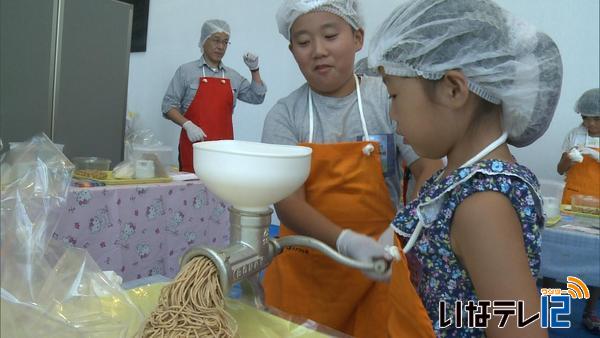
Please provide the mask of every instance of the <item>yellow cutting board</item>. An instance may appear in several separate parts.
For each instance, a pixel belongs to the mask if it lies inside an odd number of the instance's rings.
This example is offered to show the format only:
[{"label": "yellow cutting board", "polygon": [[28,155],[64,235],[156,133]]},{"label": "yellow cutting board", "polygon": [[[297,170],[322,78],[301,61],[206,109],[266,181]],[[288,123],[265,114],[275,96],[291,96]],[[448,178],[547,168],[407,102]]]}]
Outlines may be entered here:
[{"label": "yellow cutting board", "polygon": [[91,173],[90,171],[76,170],[74,174],[74,178],[91,179],[96,181],[101,182],[107,185],[127,185],[136,184],[159,183],[164,183],[172,181],[172,178],[168,176],[164,177],[158,177],[142,179],[128,178],[113,178],[113,171],[95,171],[95,173]]}]

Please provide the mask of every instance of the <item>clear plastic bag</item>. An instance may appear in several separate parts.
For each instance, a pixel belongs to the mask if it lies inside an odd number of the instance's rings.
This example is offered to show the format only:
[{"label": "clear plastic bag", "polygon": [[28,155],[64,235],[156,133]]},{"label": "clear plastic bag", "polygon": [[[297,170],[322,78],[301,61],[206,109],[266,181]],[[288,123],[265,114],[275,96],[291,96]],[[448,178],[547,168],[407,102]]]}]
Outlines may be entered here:
[{"label": "clear plastic bag", "polygon": [[[171,148],[164,145],[155,135],[151,129],[144,129],[140,127],[139,119],[136,113],[128,112],[126,127],[124,161],[116,165],[113,170],[113,177],[118,178],[135,178],[136,161],[143,159],[147,155],[155,155],[158,161],[154,161],[154,165],[157,173],[168,172],[171,153]],[[159,174],[154,176],[160,176]]]},{"label": "clear plastic bag", "polygon": [[0,248],[1,266],[1,325],[2,335],[8,337],[123,337],[132,336],[143,320],[142,314],[119,285],[108,279],[85,250],[63,247],[61,242],[52,241],[52,235],[62,215],[74,166],[52,143],[43,133],[14,148],[3,157],[1,162],[2,170],[8,169],[11,173],[2,179]]}]

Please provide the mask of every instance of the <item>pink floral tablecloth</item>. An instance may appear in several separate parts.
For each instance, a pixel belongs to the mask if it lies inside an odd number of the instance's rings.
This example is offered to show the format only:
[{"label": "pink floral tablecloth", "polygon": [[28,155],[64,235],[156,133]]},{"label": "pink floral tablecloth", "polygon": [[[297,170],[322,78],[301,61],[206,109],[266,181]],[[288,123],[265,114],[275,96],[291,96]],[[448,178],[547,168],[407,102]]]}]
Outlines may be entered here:
[{"label": "pink floral tablecloth", "polygon": [[115,271],[127,281],[158,274],[173,278],[179,270],[179,258],[190,246],[205,245],[220,247],[229,244],[229,219],[228,206],[208,191],[204,185],[198,181],[148,185],[81,188],[70,187],[66,208],[59,225],[53,234],[54,239],[61,240],[66,244],[86,249],[102,269]]}]

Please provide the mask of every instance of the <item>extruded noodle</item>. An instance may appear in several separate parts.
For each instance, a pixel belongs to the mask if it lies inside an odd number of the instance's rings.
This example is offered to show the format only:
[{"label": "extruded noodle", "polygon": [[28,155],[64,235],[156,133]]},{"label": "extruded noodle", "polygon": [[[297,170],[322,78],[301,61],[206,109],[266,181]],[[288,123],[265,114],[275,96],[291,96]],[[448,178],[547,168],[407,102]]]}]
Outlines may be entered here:
[{"label": "extruded noodle", "polygon": [[235,320],[225,309],[225,302],[218,276],[218,272],[211,260],[206,257],[202,256],[193,259],[184,266],[178,274],[173,282],[162,289],[160,294],[158,306],[149,316],[141,333],[141,337],[232,337],[236,334],[237,326]]}]

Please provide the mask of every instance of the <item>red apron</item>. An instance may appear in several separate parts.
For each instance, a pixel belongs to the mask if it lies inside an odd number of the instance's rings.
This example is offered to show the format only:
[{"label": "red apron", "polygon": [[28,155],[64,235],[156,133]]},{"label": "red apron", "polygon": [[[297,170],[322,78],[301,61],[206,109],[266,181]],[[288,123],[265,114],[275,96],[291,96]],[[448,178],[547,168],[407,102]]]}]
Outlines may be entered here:
[{"label": "red apron", "polygon": [[[233,95],[230,80],[225,78],[205,77],[200,77],[198,88],[192,102],[185,113],[185,117],[201,128],[207,134],[206,141],[229,139],[233,139],[233,127],[232,123],[233,103]],[[181,171],[194,172],[193,163],[193,153],[192,144],[189,140],[186,131],[182,127],[181,131],[179,145],[179,163]]]}]

